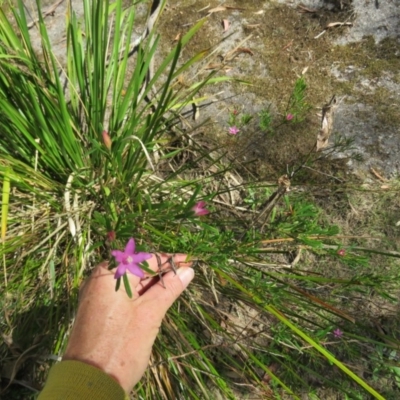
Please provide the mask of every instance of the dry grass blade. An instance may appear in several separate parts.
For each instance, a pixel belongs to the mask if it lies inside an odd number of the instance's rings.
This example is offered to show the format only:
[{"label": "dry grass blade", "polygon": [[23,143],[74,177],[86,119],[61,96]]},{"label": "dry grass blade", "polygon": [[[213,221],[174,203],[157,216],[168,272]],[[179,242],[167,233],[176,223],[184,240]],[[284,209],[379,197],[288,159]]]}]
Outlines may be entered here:
[{"label": "dry grass blade", "polygon": [[291,288],[317,304],[322,306],[322,307],[327,309],[347,320],[355,324],[356,320],[356,319],[348,314],[340,310],[317,297],[306,292],[306,291],[299,288],[291,284],[288,284]]},{"label": "dry grass blade", "polygon": [[330,102],[323,106],[322,110],[322,114],[321,127],[317,137],[317,146],[315,150],[320,151],[326,147],[327,147],[329,138],[332,132],[334,119],[334,113],[336,109],[336,97],[335,95],[331,98]]},{"label": "dry grass blade", "polygon": [[[229,6],[218,6],[209,10],[208,11],[208,16],[214,13],[219,12],[230,10],[239,10],[241,11],[246,10],[245,8]],[[203,9],[199,11],[201,11],[205,9],[204,7]]]},{"label": "dry grass blade", "polygon": [[253,37],[253,35],[251,34],[244,39],[233,49],[227,52],[223,57],[224,62],[226,62],[231,60],[236,57],[236,56],[242,52],[249,53],[252,55],[251,53],[253,53],[248,49],[242,49],[243,44]]},{"label": "dry grass blade", "polygon": [[257,216],[257,220],[264,216],[264,221],[260,228],[261,232],[268,221],[268,217],[269,217],[273,209],[278,203],[281,198],[288,192],[290,191],[290,185],[291,183],[289,177],[285,174],[278,179],[278,188],[270,197],[267,201],[265,205],[262,206],[261,212]]},{"label": "dry grass blade", "polygon": [[[4,247],[6,236],[9,206],[10,188],[10,183],[9,170],[6,170],[3,179],[2,186],[2,191],[1,214],[1,242]],[[7,288],[7,271],[6,266],[5,253],[3,256],[3,260],[4,278],[5,288]]]},{"label": "dry grass blade", "polygon": [[332,22],[334,23],[330,23],[326,25],[325,29],[327,29],[340,26],[352,26],[354,25],[350,22]]}]

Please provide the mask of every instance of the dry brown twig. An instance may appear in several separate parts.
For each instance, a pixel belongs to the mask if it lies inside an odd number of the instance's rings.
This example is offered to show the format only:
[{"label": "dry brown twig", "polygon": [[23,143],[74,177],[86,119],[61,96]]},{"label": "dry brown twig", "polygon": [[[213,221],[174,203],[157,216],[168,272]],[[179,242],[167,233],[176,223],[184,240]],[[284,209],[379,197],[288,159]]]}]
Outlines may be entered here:
[{"label": "dry brown twig", "polygon": [[265,216],[261,227],[259,228],[261,232],[268,221],[268,218],[271,213],[273,209],[279,201],[283,196],[285,194],[290,191],[290,185],[291,183],[289,177],[285,174],[278,179],[278,187],[276,191],[272,194],[262,208],[262,211],[257,215],[257,219],[259,219],[263,216]]},{"label": "dry brown twig", "polygon": [[299,4],[297,7],[298,11],[302,13],[316,13],[317,11],[318,10],[312,9],[311,9],[303,5],[304,4]]},{"label": "dry brown twig", "polygon": [[372,166],[370,169],[370,170],[373,175],[381,181],[383,182],[387,182],[389,180],[381,176]]},{"label": "dry brown twig", "polygon": [[327,24],[325,28],[321,33],[314,37],[314,39],[318,39],[320,37],[324,34],[326,33],[326,31],[334,27],[343,26],[352,26],[354,25],[350,22],[334,22]]},{"label": "dry brown twig", "polygon": [[252,54],[251,50],[242,47],[243,44],[250,39],[253,35],[251,34],[248,36],[243,40],[233,49],[227,52],[223,58],[224,62],[229,61],[236,57],[239,54],[243,52],[248,53],[252,55]]},{"label": "dry brown twig", "polygon": [[207,16],[208,16],[214,13],[219,12],[230,10],[236,10],[243,11],[247,9],[239,7],[225,6],[218,6],[209,10]]},{"label": "dry brown twig", "polygon": [[[54,16],[54,14],[57,8],[64,0],[58,0],[57,2],[50,6],[47,10],[42,13],[42,17],[45,18],[48,16]],[[30,29],[33,27],[40,21],[38,17],[37,19],[34,20],[27,25],[28,29]]]}]

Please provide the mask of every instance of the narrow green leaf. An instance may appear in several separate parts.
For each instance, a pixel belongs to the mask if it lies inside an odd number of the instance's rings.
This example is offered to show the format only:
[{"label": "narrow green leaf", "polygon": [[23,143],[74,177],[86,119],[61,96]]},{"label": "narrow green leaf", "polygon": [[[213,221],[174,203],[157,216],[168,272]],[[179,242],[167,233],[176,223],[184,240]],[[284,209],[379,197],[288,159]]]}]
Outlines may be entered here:
[{"label": "narrow green leaf", "polygon": [[118,291],[120,287],[121,282],[121,278],[118,278],[116,282],[116,286],[115,291]]},{"label": "narrow green leaf", "polygon": [[126,272],[123,276],[123,280],[125,289],[129,298],[132,298],[133,296],[132,291],[131,289],[129,280],[127,276],[127,274]]}]

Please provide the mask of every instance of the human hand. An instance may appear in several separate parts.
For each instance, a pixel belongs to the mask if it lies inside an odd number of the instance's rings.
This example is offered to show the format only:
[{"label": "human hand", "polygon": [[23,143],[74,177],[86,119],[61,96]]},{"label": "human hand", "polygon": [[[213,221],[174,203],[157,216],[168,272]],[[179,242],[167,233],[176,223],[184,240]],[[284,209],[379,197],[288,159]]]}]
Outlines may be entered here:
[{"label": "human hand", "polygon": [[[142,280],[134,275],[127,273],[134,298],[129,298],[122,285],[119,291],[115,292],[115,285],[114,272],[107,269],[108,263],[104,262],[98,265],[81,289],[78,310],[72,331],[63,360],[74,360],[83,362],[99,368],[115,379],[126,392],[130,391],[143,375],[148,364],[153,344],[166,312],[187,286],[194,277],[194,270],[188,267],[189,263],[185,263],[186,255],[179,254],[174,256],[174,264],[179,267],[176,274],[171,271],[162,276],[165,287],[155,278],[146,279]],[[158,270],[157,258],[153,255],[148,261],[149,267],[154,271]],[[168,256],[161,255],[161,264],[168,266]]]}]

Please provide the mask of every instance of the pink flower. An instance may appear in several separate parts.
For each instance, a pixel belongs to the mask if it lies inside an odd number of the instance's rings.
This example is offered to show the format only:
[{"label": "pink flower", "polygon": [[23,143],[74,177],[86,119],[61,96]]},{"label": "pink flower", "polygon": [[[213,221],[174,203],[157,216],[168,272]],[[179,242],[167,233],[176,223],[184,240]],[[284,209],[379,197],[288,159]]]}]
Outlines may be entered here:
[{"label": "pink flower", "polygon": [[343,332],[338,328],[337,329],[333,331],[333,334],[335,338],[341,338],[343,336]]},{"label": "pink flower", "polygon": [[230,134],[235,135],[241,131],[235,126],[231,126],[233,127],[229,127],[228,131],[229,133]]},{"label": "pink flower", "polygon": [[287,113],[286,120],[288,121],[292,120],[294,117],[294,115],[290,113],[288,115]]},{"label": "pink flower", "polygon": [[209,210],[205,208],[206,204],[204,201],[199,201],[192,209],[193,213],[194,211],[195,216],[200,216],[209,214],[210,211]]},{"label": "pink flower", "polygon": [[343,257],[344,255],[345,257],[346,251],[345,253],[345,249],[341,249],[337,251],[337,253],[338,255]]},{"label": "pink flower", "polygon": [[144,273],[139,264],[146,260],[150,259],[153,256],[149,253],[141,252],[135,254],[135,242],[133,238],[130,238],[126,246],[124,251],[114,250],[111,252],[114,257],[119,264],[115,273],[114,278],[117,279],[119,278],[127,272],[127,269],[131,273],[141,278],[144,278]]},{"label": "pink flower", "polygon": [[103,141],[108,150],[111,150],[112,142],[110,137],[107,131],[104,130],[102,133],[103,139]]}]

